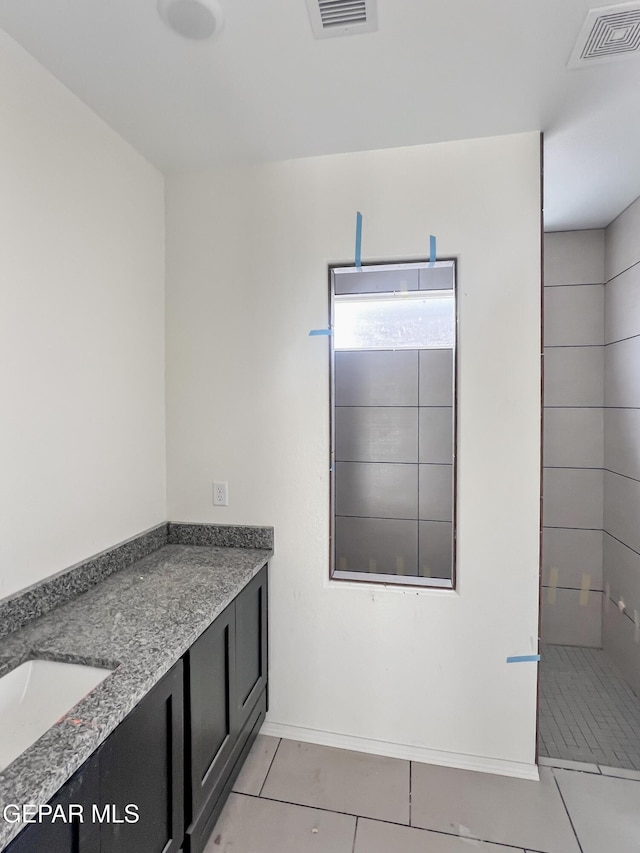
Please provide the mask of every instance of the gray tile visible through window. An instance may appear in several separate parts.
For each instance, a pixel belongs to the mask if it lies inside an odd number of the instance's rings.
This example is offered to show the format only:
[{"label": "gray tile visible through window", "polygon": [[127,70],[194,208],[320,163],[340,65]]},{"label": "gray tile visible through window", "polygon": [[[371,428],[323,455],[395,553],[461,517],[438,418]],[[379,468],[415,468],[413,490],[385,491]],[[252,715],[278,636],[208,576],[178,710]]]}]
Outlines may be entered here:
[{"label": "gray tile visible through window", "polygon": [[418,351],[362,351],[358,352],[340,351],[335,353],[335,406],[416,406],[418,402]]},{"label": "gray tile visible through window", "polygon": [[387,574],[416,575],[418,571],[418,522],[410,520],[344,517],[337,516],[335,531],[336,544],[335,559],[335,568],[344,571],[361,571]]},{"label": "gray tile visible through window", "polygon": [[343,407],[335,408],[335,457],[336,461],[418,463],[418,408],[400,407]]},{"label": "gray tile visible through window", "polygon": [[438,463],[451,464],[453,449],[453,407],[424,407],[419,410],[419,461],[423,463]]},{"label": "gray tile visible through window", "polygon": [[418,465],[387,463],[359,463],[337,462],[336,467],[336,515],[348,516],[408,519],[418,519]]},{"label": "gray tile visible through window", "polygon": [[419,354],[420,358],[419,401],[420,406],[453,406],[453,351],[449,349],[441,349],[439,350],[421,350]]},{"label": "gray tile visible through window", "polygon": [[451,522],[453,515],[452,495],[453,489],[453,465],[442,465],[420,464],[419,494],[419,519],[430,521],[444,521]]}]

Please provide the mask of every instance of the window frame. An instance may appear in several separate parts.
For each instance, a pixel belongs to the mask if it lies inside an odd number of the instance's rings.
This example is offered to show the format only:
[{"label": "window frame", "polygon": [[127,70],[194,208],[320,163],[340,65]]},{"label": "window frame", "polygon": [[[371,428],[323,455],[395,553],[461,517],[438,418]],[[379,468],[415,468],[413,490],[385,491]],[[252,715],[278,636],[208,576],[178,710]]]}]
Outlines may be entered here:
[{"label": "window frame", "polygon": [[366,262],[357,269],[355,263],[329,263],[328,268],[328,293],[329,339],[328,356],[329,378],[329,471],[330,486],[329,507],[329,581],[338,583],[353,582],[405,588],[416,590],[432,590],[456,592],[458,585],[457,556],[458,534],[457,528],[458,458],[458,367],[459,345],[459,314],[458,289],[459,259],[455,257],[437,258],[436,264],[451,264],[453,273],[454,315],[452,426],[452,528],[451,579],[388,574],[341,570],[336,567],[335,546],[336,506],[335,491],[336,487],[335,432],[335,350],[333,333],[334,327],[334,282],[336,270],[373,271],[379,268],[392,270],[400,268],[428,268],[431,262],[429,258],[403,260]]}]

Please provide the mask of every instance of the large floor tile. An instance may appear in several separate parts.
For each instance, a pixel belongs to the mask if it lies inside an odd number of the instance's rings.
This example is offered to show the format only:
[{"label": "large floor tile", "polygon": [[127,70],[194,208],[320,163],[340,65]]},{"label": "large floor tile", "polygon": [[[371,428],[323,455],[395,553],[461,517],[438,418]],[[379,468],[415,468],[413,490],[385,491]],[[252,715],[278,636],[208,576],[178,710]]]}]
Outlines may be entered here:
[{"label": "large floor tile", "polygon": [[414,763],[412,770],[412,825],[428,829],[467,835],[480,839],[548,853],[580,853],[576,840],[551,771],[540,767],[540,782]]},{"label": "large floor tile", "polygon": [[409,823],[409,762],[401,760],[283,739],[278,750],[262,790],[262,796],[279,800],[405,824]]},{"label": "large floor tile", "polygon": [[607,850],[613,853],[636,853],[640,848],[640,782],[560,770],[553,770],[581,844],[583,853],[602,853]]},{"label": "large floor tile", "polygon": [[259,794],[266,777],[279,743],[279,738],[272,737],[259,734],[256,739],[237,779],[233,787],[233,792],[255,795]]},{"label": "large floor tile", "polygon": [[433,832],[427,830],[410,828],[361,818],[358,821],[354,853],[472,853],[514,853],[522,848],[512,848],[486,843],[479,843],[471,840]]},{"label": "large floor tile", "polygon": [[352,853],[356,819],[350,816],[237,794],[231,794],[207,844],[204,853]]}]

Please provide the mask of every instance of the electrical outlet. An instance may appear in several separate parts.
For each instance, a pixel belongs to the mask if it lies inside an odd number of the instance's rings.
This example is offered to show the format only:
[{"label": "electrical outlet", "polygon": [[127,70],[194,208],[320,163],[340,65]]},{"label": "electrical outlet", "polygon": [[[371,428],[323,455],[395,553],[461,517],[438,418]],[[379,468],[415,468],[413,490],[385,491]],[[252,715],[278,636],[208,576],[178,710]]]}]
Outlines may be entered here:
[{"label": "electrical outlet", "polygon": [[228,482],[213,482],[213,505],[218,506],[228,506]]}]

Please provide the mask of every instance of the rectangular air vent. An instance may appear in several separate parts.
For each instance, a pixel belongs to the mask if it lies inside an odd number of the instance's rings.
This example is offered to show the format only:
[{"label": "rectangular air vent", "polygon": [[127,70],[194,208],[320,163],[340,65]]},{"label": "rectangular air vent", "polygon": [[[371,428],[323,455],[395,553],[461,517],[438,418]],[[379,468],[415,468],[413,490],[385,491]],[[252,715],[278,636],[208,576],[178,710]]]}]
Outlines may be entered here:
[{"label": "rectangular air vent", "polygon": [[568,68],[583,68],[604,62],[636,56],[640,56],[640,2],[632,2],[618,5],[608,6],[590,10],[581,31],[568,64]]},{"label": "rectangular air vent", "polygon": [[313,33],[316,39],[348,35],[355,35],[375,31],[377,27],[377,21],[376,0],[306,0]]}]

